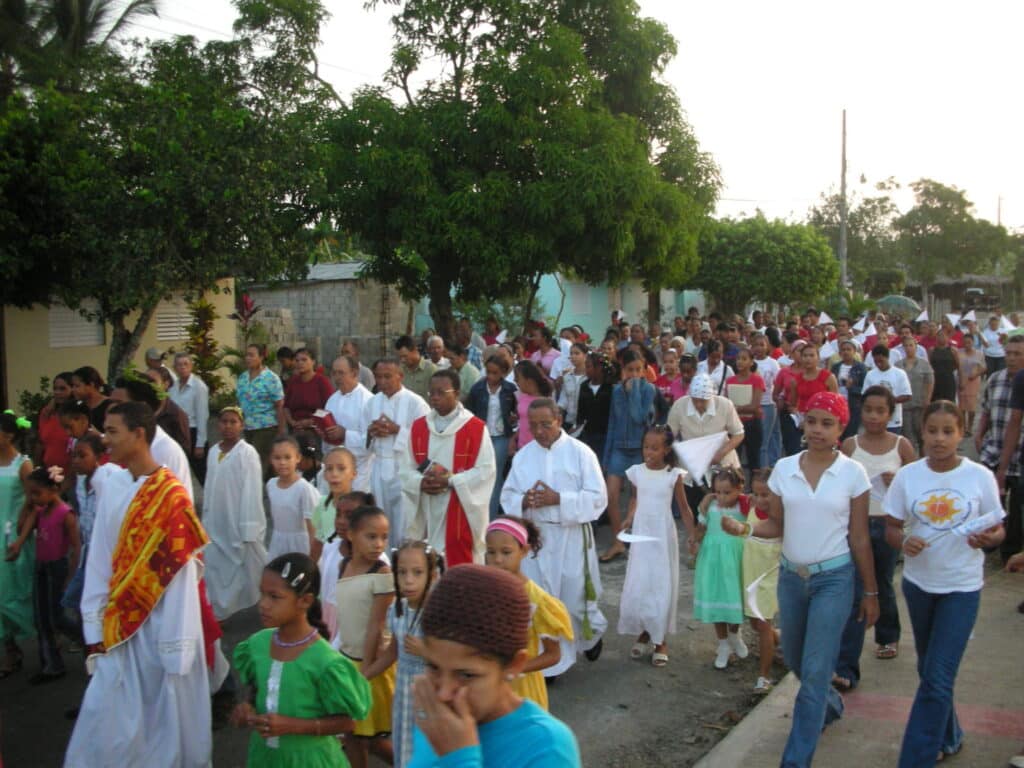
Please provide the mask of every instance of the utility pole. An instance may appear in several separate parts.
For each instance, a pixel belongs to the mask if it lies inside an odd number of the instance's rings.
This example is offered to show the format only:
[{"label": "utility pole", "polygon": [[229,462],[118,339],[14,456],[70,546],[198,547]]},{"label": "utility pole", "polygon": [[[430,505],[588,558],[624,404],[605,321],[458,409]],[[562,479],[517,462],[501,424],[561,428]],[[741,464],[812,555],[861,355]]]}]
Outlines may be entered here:
[{"label": "utility pole", "polygon": [[842,142],[841,165],[840,200],[839,206],[840,220],[838,252],[841,274],[840,280],[842,290],[846,290],[848,285],[847,260],[847,206],[846,183],[847,168],[846,147],[846,109],[842,110]]}]

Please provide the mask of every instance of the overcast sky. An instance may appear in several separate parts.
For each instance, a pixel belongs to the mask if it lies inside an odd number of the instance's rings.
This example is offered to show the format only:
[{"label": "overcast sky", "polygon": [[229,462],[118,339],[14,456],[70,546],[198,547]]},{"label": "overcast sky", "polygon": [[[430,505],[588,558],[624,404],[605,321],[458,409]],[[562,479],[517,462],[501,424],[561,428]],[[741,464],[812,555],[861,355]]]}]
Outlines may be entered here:
[{"label": "overcast sky", "polygon": [[[678,41],[679,53],[666,74],[676,91],[703,148],[712,153],[721,167],[724,185],[718,213],[736,216],[760,208],[768,215],[800,220],[822,192],[839,185],[842,108],[847,108],[849,184],[856,191],[862,174],[871,183],[892,176],[904,184],[925,176],[965,190],[980,216],[995,221],[1002,196],[1002,223],[1011,228],[1024,228],[1024,102],[1021,98],[1024,49],[1019,40],[1024,24],[1024,3],[984,0],[969,3],[940,0],[863,0],[857,4],[818,0],[778,0],[774,2],[641,0],[642,13],[664,22]],[[322,74],[345,96],[361,84],[378,82],[388,63],[392,39],[388,20],[392,5],[365,12],[361,0],[324,0],[333,17],[323,31]],[[229,37],[235,14],[229,0],[164,0],[160,20],[145,18],[136,29],[137,35],[192,34],[200,38]]]}]

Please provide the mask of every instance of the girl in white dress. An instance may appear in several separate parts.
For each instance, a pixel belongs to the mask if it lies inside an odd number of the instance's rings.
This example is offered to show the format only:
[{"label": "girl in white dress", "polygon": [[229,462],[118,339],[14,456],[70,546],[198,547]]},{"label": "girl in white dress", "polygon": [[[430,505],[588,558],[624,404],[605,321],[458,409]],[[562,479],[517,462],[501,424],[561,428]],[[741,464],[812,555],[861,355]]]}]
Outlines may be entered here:
[{"label": "girl in white dress", "polygon": [[316,538],[312,519],[314,510],[321,497],[312,484],[303,479],[299,471],[301,456],[298,442],[291,436],[283,436],[275,439],[271,451],[271,465],[276,476],[267,482],[266,487],[273,527],[268,553],[271,560],[283,554],[297,551],[319,560],[321,545]]},{"label": "girl in white dress", "polygon": [[679,550],[677,529],[672,514],[672,499],[677,501],[684,525],[691,540],[694,534],[693,515],[686,501],[683,483],[686,473],[675,465],[671,430],[665,426],[651,426],[644,434],[642,445],[643,463],[627,468],[626,476],[635,488],[623,529],[640,536],[651,537],[654,541],[639,541],[632,544],[621,600],[618,630],[620,634],[639,635],[630,652],[631,659],[641,659],[653,644],[652,664],[657,667],[664,667],[668,661],[667,634],[674,634],[676,629],[679,574]]}]

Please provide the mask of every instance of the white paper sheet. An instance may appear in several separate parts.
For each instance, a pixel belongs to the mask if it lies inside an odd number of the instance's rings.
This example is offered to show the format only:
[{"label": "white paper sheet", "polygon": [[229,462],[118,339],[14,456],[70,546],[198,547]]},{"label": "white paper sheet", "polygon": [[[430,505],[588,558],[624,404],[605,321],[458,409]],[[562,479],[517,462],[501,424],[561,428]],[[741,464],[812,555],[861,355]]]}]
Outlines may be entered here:
[{"label": "white paper sheet", "polygon": [[866,316],[862,316],[862,317],[858,319],[856,323],[853,325],[852,330],[856,332],[864,332],[866,325]]},{"label": "white paper sheet", "polygon": [[820,327],[821,326],[830,324],[834,324],[833,319],[829,316],[827,312],[821,311],[819,315],[819,319],[818,323]]},{"label": "white paper sheet", "polygon": [[924,310],[916,317],[916,322],[928,321],[929,319],[928,311]]},{"label": "white paper sheet", "polygon": [[707,473],[715,454],[728,439],[727,432],[723,431],[718,433],[688,440],[674,442],[673,448],[680,462],[694,483],[698,483]]},{"label": "white paper sheet", "polygon": [[972,309],[960,318],[963,322],[977,322],[976,312]]},{"label": "white paper sheet", "polygon": [[871,478],[870,497],[880,502],[883,501],[889,487],[885,484],[881,473]]},{"label": "white paper sheet", "polygon": [[620,531],[617,536],[618,539],[623,542],[632,544],[636,543],[653,542],[660,540],[656,537],[634,534]]},{"label": "white paper sheet", "polygon": [[1016,330],[1016,326],[1011,322],[1006,315],[1002,315],[1000,319],[1000,325],[999,330],[1006,332]]}]

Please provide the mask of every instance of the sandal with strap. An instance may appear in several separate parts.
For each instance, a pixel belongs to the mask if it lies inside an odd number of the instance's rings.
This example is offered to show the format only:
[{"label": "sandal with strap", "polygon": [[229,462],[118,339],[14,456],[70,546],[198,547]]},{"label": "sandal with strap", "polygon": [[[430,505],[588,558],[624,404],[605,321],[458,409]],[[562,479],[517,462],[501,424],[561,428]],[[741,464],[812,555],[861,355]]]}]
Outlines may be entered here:
[{"label": "sandal with strap", "polygon": [[629,655],[632,660],[640,660],[650,649],[650,643],[637,642],[632,645]]},{"label": "sandal with strap", "polygon": [[652,665],[659,668],[667,665],[669,658],[667,654],[658,652],[654,652],[652,656]]},{"label": "sandal with strap", "polygon": [[898,644],[885,644],[878,646],[876,653],[876,658],[882,660],[888,660],[895,659],[898,655]]}]

